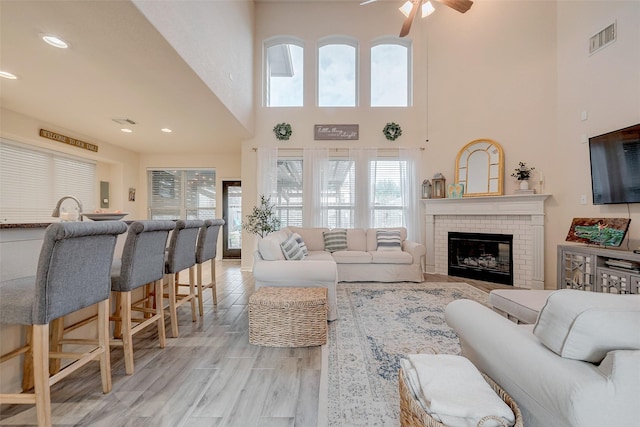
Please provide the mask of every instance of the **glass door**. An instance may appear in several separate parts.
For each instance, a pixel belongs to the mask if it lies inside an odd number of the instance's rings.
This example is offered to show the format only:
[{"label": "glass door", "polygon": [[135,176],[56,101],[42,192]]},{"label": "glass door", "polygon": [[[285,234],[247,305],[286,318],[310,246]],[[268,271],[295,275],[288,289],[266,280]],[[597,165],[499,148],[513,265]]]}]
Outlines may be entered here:
[{"label": "glass door", "polygon": [[223,259],[237,259],[241,257],[242,213],[241,209],[242,205],[242,193],[240,181],[222,181],[223,193],[223,218],[225,221],[223,228]]}]

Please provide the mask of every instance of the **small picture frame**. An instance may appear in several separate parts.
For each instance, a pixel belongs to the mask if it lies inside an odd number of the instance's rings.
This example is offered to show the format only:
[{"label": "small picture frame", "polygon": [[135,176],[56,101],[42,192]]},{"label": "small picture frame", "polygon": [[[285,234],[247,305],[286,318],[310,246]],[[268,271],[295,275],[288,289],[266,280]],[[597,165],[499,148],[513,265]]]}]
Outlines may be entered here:
[{"label": "small picture frame", "polygon": [[448,198],[462,198],[464,193],[464,183],[458,183],[454,184],[449,185],[447,190]]},{"label": "small picture frame", "polygon": [[128,199],[128,201],[133,202],[135,201],[136,189],[134,188],[129,188]]}]

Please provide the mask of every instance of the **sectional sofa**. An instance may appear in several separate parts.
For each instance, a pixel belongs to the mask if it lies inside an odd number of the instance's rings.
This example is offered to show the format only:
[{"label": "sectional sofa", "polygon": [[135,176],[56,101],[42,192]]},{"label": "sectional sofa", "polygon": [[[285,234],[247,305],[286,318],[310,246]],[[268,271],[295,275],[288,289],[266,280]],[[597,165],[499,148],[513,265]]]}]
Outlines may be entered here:
[{"label": "sectional sofa", "polygon": [[[335,289],[337,282],[423,282],[422,263],[427,250],[424,245],[406,240],[407,233],[405,228],[336,229],[320,228],[286,227],[265,237],[258,242],[258,248],[254,254],[253,274],[257,288],[263,286],[320,286],[328,288],[329,321],[337,318],[337,303]],[[300,257],[299,253],[292,255],[286,251],[292,246],[295,253],[295,239],[300,247],[304,247],[304,256]]]}]

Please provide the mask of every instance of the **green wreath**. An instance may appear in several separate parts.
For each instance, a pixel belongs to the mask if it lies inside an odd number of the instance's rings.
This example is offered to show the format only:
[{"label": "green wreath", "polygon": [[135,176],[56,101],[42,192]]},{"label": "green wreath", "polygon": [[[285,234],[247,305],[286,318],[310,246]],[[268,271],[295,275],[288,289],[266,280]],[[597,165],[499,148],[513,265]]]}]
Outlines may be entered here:
[{"label": "green wreath", "polygon": [[397,123],[391,122],[392,123],[387,123],[387,124],[382,131],[388,141],[395,141],[398,137],[402,135],[402,131],[401,127]]},{"label": "green wreath", "polygon": [[282,122],[274,126],[273,131],[275,135],[278,140],[289,140],[292,134],[292,128],[290,124]]}]

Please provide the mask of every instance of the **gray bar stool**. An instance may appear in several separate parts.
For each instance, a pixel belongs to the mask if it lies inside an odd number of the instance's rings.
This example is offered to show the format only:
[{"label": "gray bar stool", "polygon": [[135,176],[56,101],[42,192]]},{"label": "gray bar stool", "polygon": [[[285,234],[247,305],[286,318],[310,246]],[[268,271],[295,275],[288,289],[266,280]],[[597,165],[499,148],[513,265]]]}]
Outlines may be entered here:
[{"label": "gray bar stool", "polygon": [[[148,284],[153,284],[155,295],[161,295],[163,291],[165,252],[169,232],[175,228],[175,221],[150,220],[146,221],[137,221],[130,224],[122,255],[120,259],[114,259],[111,275],[111,290],[116,294],[116,312],[110,319],[115,321],[114,336],[110,345],[123,345],[125,368],[127,376],[134,373],[133,347],[132,336],[149,326],[157,324],[160,348],[164,348],[166,343],[163,304],[159,303],[152,306],[148,304],[149,298],[145,297],[132,302],[132,291]],[[132,317],[132,311],[143,313],[144,317]],[[133,322],[138,323],[133,328]]]},{"label": "gray bar stool", "polygon": [[[215,276],[215,259],[217,251],[217,243],[220,229],[226,222],[221,219],[215,219],[211,220],[206,220],[204,224],[200,229],[198,237],[196,249],[197,279],[197,296],[200,316],[203,316],[203,290],[211,287],[213,296],[213,303],[217,305],[216,277]],[[211,282],[203,286],[203,275],[202,269],[203,263],[211,261],[210,266],[211,278]]]},{"label": "gray bar stool", "polygon": [[[52,224],[46,229],[35,276],[11,280],[0,284],[0,323],[25,325],[30,327],[25,348],[25,376],[33,376],[34,393],[0,394],[0,403],[35,404],[39,427],[52,425],[50,387],[92,360],[99,360],[103,393],[111,391],[111,374],[109,344],[109,297],[111,286],[110,273],[117,236],[127,230],[126,223],[119,221],[98,222],[72,222]],[[49,322],[94,304],[98,304],[98,345],[82,352],[49,352]],[[49,373],[49,358],[63,358],[76,360],[51,377]],[[77,344],[82,340],[62,340],[60,344]],[[22,353],[15,350],[14,355]]]},{"label": "gray bar stool", "polygon": [[[204,224],[204,220],[177,220],[175,229],[172,233],[165,261],[165,282],[167,282],[168,292],[164,297],[168,298],[169,304],[168,303],[173,338],[178,336],[178,328],[177,307],[190,301],[191,307],[192,321],[196,321],[195,269],[195,248],[199,230]],[[189,293],[180,295],[179,290],[180,284],[176,279],[177,274],[185,269],[189,269]]]}]

